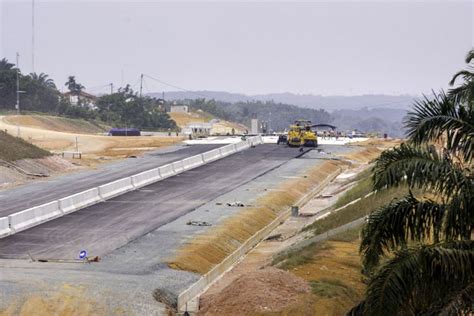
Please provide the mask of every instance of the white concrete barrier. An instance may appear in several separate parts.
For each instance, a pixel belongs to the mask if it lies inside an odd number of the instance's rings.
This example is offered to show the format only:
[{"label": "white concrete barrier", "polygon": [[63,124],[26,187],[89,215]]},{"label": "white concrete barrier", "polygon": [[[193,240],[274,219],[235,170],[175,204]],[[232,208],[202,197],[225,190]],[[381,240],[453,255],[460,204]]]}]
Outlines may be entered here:
[{"label": "white concrete barrier", "polygon": [[136,188],[142,187],[153,183],[161,179],[161,178],[158,167],[138,174],[131,177],[133,186]]},{"label": "white concrete barrier", "polygon": [[170,165],[172,165],[173,169],[176,174],[181,172],[184,171],[184,165],[182,160],[174,162]]},{"label": "white concrete barrier", "polygon": [[61,216],[62,214],[59,208],[59,204],[58,200],[38,206],[34,207],[9,215],[8,218],[9,224],[12,232],[18,232],[39,224],[51,219]]},{"label": "white concrete barrier", "polygon": [[134,189],[134,187],[132,183],[132,179],[131,177],[127,177],[127,178],[120,179],[104,185],[98,187],[99,189],[99,194],[102,200],[108,199],[132,190]]},{"label": "white concrete barrier", "polygon": [[59,200],[59,207],[63,213],[69,213],[88,206],[98,203],[101,199],[99,195],[99,188],[94,188],[63,198]]},{"label": "white concrete barrier", "polygon": [[11,232],[11,230],[9,224],[9,218],[7,217],[1,217],[0,220],[0,237],[8,236]]},{"label": "white concrete barrier", "polygon": [[183,165],[185,170],[191,169],[201,165],[204,164],[204,159],[203,161],[202,155],[197,155],[184,159],[183,161]]},{"label": "white concrete barrier", "polygon": [[160,175],[162,179],[172,176],[175,174],[172,164],[168,164],[158,168]]},{"label": "white concrete barrier", "polygon": [[202,154],[203,159],[205,163],[206,163],[219,159],[221,156],[220,151],[219,149],[216,149],[209,151]]},{"label": "white concrete barrier", "polygon": [[236,151],[239,151],[244,150],[250,147],[250,145],[247,141],[244,141],[234,144]]},{"label": "white concrete barrier", "polygon": [[231,145],[227,145],[220,148],[219,149],[222,157],[227,156],[235,152],[235,149],[233,144],[229,144]]},{"label": "white concrete barrier", "polygon": [[241,142],[224,146],[218,149],[216,149],[153,169],[94,188],[48,203],[15,213],[0,219],[0,238],[39,224],[46,221],[97,203],[110,198],[169,177],[190,169],[221,158],[250,147],[250,143],[261,144],[261,137],[253,137]]}]

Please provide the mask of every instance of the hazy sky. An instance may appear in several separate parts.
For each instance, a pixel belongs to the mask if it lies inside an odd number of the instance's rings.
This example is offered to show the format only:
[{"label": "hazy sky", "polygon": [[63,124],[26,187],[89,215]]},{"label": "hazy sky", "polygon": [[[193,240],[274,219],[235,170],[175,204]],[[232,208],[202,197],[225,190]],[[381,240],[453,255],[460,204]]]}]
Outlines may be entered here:
[{"label": "hazy sky", "polygon": [[[93,93],[108,91],[103,86],[111,82],[117,87],[126,82],[137,88],[141,72],[189,90],[216,90],[247,93],[291,92],[330,95],[347,95],[377,93],[396,94],[418,94],[428,92],[432,89],[445,88],[452,74],[464,67],[464,58],[468,50],[473,47],[474,11],[472,1],[419,2],[409,1],[395,1],[269,2],[144,1],[47,1],[35,0],[36,24],[35,71],[48,73],[62,89],[68,75],[73,75]],[[16,52],[20,52],[20,66],[23,72],[31,72],[31,0],[0,0],[0,56],[14,62]],[[177,90],[146,78],[144,92]]]}]

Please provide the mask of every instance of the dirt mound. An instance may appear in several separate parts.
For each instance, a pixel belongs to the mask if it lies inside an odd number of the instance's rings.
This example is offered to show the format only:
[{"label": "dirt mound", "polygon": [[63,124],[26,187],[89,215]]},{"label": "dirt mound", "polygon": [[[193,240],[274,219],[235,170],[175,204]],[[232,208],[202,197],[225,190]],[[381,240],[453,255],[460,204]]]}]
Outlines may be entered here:
[{"label": "dirt mound", "polygon": [[200,315],[247,315],[259,313],[274,312],[278,312],[297,302],[300,296],[310,292],[311,288],[305,280],[290,273],[273,267],[264,268],[241,276],[219,293],[202,299],[201,306]]}]

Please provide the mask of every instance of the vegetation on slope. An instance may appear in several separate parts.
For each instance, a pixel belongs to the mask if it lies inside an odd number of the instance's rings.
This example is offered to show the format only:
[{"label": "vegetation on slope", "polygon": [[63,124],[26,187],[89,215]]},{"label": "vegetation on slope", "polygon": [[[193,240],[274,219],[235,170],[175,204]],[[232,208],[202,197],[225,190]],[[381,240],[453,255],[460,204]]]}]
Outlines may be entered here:
[{"label": "vegetation on slope", "polygon": [[8,134],[3,131],[0,131],[0,160],[12,161],[29,158],[42,158],[51,155],[49,152],[33,145],[20,138],[12,136]]}]

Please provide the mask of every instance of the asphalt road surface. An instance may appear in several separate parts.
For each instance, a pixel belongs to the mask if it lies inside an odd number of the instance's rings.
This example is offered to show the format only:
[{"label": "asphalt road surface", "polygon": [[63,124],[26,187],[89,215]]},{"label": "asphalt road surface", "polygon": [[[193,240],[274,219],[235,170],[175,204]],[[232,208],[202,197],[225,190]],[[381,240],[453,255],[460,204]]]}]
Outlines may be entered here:
[{"label": "asphalt road surface", "polygon": [[117,197],[75,212],[7,237],[0,240],[0,258],[28,258],[28,253],[36,258],[76,258],[80,249],[87,249],[91,255],[102,256],[155,229],[175,219],[259,176],[301,154],[298,149],[268,144],[258,146],[232,155],[225,158]]},{"label": "asphalt road surface", "polygon": [[223,146],[224,145],[194,145],[192,146],[175,146],[161,149],[153,153],[146,154],[142,157],[134,159],[132,158],[102,166],[97,170],[86,170],[63,176],[56,177],[49,180],[35,182],[19,187],[0,191],[0,218],[25,209],[52,201],[101,185],[157,167],[195,155]]}]

